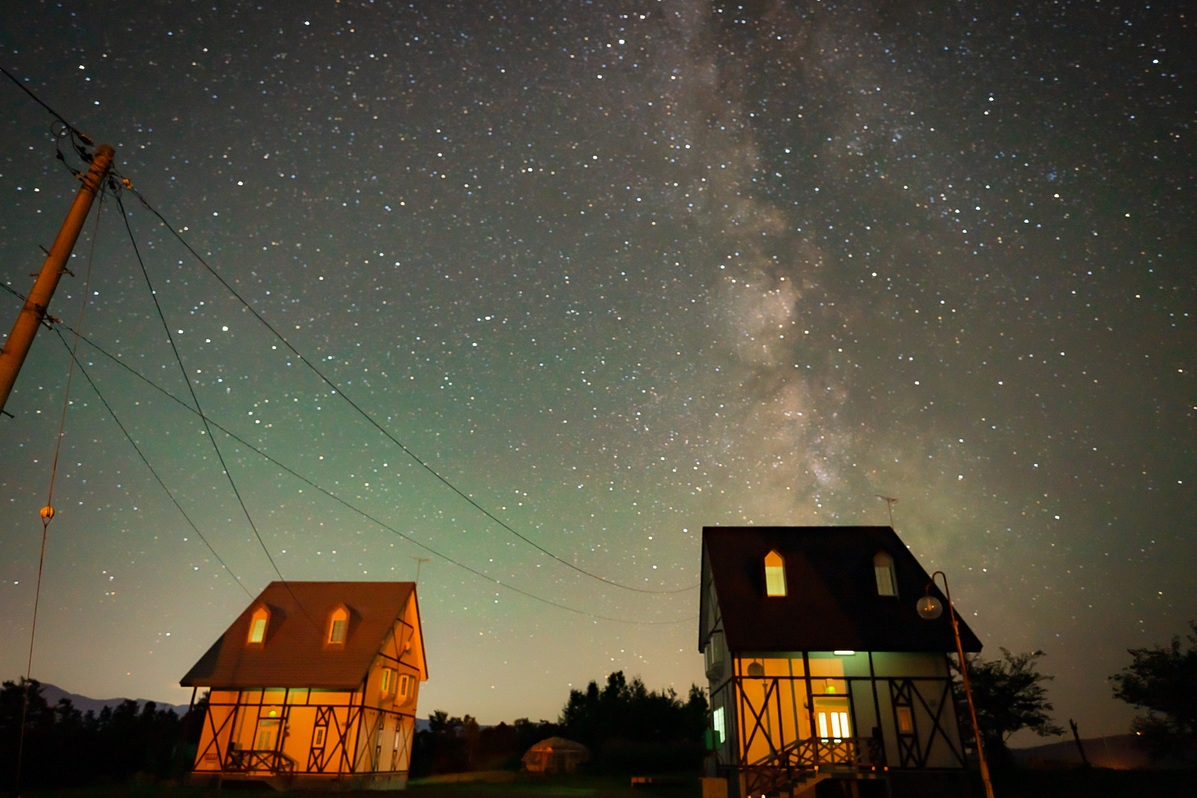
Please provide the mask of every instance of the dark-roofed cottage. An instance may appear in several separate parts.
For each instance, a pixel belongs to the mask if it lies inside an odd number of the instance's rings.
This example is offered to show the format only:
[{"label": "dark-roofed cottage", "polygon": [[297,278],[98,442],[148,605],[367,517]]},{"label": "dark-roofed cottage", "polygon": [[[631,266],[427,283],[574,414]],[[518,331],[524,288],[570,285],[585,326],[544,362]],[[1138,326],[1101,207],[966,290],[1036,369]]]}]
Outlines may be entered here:
[{"label": "dark-roofed cottage", "polygon": [[262,780],[279,787],[330,787],[346,789],[402,789],[406,783],[413,737],[419,683],[428,678],[414,582],[275,582],[268,585],[181,680],[183,686],[210,688],[209,698],[192,776],[196,781]]},{"label": "dark-roofed cottage", "polygon": [[[947,614],[935,621],[923,620],[915,609],[931,578],[890,527],[705,527],[703,533],[699,648],[704,654],[710,693],[712,741],[718,776],[725,777],[730,795],[799,794],[826,778],[860,779],[856,792],[872,783],[884,794],[884,786],[932,791],[957,781],[966,762],[953,701],[947,653],[956,649]],[[979,652],[981,641],[961,622],[960,629],[964,651]],[[947,602],[934,586],[931,594]]]}]

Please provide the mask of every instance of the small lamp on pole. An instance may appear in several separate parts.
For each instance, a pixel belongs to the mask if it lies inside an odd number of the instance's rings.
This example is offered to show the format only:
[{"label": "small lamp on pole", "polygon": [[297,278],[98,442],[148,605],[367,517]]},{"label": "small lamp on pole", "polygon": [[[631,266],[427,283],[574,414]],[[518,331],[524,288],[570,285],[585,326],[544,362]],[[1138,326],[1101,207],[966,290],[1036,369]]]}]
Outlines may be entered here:
[{"label": "small lamp on pole", "polygon": [[942,577],[945,597],[947,598],[949,617],[953,631],[963,684],[965,690],[986,798],[995,798],[985,755],[969,678],[968,669],[963,650],[957,619],[951,599],[946,575],[941,571],[935,571],[931,577],[931,581],[927,584],[924,597],[917,602],[917,611],[924,620],[934,620],[942,614],[942,603],[930,593],[936,576]]}]

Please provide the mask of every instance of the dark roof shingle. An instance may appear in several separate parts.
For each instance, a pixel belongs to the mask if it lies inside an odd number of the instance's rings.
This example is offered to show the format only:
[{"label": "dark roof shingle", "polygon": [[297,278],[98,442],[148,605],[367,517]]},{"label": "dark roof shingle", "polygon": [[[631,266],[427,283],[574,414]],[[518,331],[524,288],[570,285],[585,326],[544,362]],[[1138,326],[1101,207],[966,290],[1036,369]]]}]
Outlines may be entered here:
[{"label": "dark roof shingle", "polygon": [[[931,578],[890,527],[703,527],[703,574],[711,573],[722,617],[726,644],[730,651],[822,651],[845,650],[911,652],[956,650],[944,595],[934,586],[931,593],[946,605],[941,618],[930,622],[917,615],[916,605]],[[770,549],[784,556],[788,591],[785,597],[766,597],[763,562]],[[892,558],[898,596],[878,596],[873,557],[883,551]],[[981,651],[979,639],[961,619],[960,632],[965,652]],[[706,608],[710,598],[704,583],[699,647],[702,651],[708,633]]]}]

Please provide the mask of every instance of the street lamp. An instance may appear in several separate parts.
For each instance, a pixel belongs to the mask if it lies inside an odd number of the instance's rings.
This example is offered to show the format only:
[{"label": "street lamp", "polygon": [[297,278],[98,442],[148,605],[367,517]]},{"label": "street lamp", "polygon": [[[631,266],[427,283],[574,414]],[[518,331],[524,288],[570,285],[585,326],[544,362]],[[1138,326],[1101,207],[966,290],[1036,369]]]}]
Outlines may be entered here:
[{"label": "street lamp", "polygon": [[959,664],[967,699],[982,778],[987,798],[995,798],[985,756],[973,697],[957,619],[951,599],[946,575],[941,571],[936,571],[931,576],[931,581],[927,584],[924,597],[919,600],[916,605],[918,613],[924,620],[934,620],[942,614],[943,607],[940,601],[930,594],[936,575],[943,578],[944,593],[947,599],[951,624],[954,635]]}]

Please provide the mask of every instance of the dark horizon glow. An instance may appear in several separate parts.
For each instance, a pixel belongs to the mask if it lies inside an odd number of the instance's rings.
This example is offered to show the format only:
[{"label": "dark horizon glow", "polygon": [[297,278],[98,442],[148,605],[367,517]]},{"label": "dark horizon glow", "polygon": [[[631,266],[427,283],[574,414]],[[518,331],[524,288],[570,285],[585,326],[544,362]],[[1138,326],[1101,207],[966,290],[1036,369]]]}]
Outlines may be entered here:
[{"label": "dark horizon glow", "polygon": [[[128,191],[89,222],[50,310],[124,365],[81,343],[57,470],[32,676],[76,693],[187,702],[177,681],[278,570],[287,580],[416,578],[431,671],[419,707],[491,722],[556,718],[570,691],[620,669],[654,689],[704,683],[697,638],[699,539],[707,524],[892,524],[926,569],[948,573],[957,609],[985,644],[985,658],[1042,648],[1057,722],[1075,717],[1084,736],[1125,733],[1132,712],[1114,700],[1107,678],[1130,662],[1126,648],[1166,643],[1197,616],[1195,323],[1192,21],[1184,5],[904,4],[486,3],[325,2],[306,12],[175,3],[146,7],[72,2],[12,8],[0,33],[2,65],[89,136],[116,148],[116,166],[254,312],[248,310]],[[0,678],[25,674],[42,524],[71,356],[55,332],[41,330],[0,423]],[[0,89],[0,284],[24,295],[77,186],[55,157],[47,113],[7,81]],[[140,268],[143,263],[211,432],[201,423]],[[0,330],[7,331],[21,301],[0,294]]]}]

